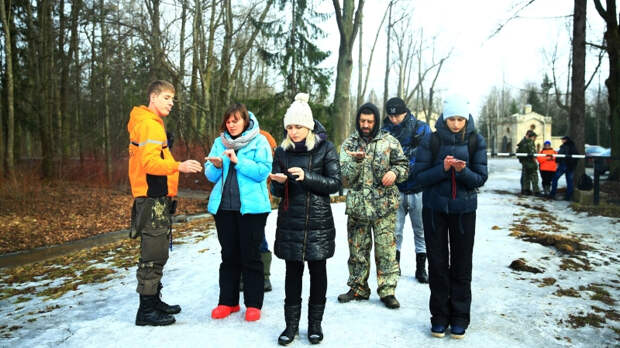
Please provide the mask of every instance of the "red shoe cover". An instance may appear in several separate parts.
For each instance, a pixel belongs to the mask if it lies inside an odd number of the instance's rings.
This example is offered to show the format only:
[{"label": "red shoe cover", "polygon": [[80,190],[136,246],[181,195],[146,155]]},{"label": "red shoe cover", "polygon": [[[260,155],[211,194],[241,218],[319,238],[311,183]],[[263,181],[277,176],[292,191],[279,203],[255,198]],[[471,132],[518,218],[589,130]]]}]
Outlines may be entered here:
[{"label": "red shoe cover", "polygon": [[252,307],[248,307],[246,311],[245,318],[246,321],[256,321],[260,319],[261,314],[261,310],[257,308]]},{"label": "red shoe cover", "polygon": [[224,318],[228,316],[232,313],[237,312],[241,309],[239,305],[234,306],[218,305],[217,307],[212,310],[212,314],[211,315],[213,319],[220,319]]}]

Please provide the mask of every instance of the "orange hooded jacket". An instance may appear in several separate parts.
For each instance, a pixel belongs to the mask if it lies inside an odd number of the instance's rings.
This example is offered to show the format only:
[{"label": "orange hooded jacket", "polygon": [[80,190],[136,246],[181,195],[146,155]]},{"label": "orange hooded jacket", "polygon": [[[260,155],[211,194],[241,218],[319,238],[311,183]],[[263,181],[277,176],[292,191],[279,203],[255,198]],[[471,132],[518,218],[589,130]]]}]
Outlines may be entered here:
[{"label": "orange hooded jacket", "polygon": [[[539,169],[542,171],[546,171],[555,172],[557,168],[557,164],[554,156],[538,156],[537,159],[539,163]],[[557,154],[557,153],[554,149],[550,148],[546,149],[543,148],[540,152],[540,154],[546,154],[550,155]]]},{"label": "orange hooded jacket", "polygon": [[168,196],[172,197],[177,195],[179,174],[179,162],[175,161],[168,147],[164,124],[162,118],[156,115],[145,106],[139,106],[132,109],[129,122],[127,126],[130,140],[129,147],[129,176],[133,197],[157,197]]}]

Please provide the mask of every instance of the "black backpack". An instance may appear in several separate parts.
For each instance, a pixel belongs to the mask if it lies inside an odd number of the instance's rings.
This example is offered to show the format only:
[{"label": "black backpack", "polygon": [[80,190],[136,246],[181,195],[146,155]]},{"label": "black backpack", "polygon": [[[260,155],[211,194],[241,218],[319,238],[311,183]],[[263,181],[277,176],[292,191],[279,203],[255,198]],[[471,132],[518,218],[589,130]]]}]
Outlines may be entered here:
[{"label": "black backpack", "polygon": [[592,178],[588,175],[584,173],[580,178],[576,187],[580,190],[584,191],[588,191],[593,189],[593,183]]},{"label": "black backpack", "polygon": [[[432,154],[432,164],[436,160],[441,144],[441,139],[436,130],[435,132],[431,133],[430,146]],[[477,144],[478,140],[476,131],[470,133],[468,141],[468,145],[469,159],[471,161],[475,152],[477,148]]]}]

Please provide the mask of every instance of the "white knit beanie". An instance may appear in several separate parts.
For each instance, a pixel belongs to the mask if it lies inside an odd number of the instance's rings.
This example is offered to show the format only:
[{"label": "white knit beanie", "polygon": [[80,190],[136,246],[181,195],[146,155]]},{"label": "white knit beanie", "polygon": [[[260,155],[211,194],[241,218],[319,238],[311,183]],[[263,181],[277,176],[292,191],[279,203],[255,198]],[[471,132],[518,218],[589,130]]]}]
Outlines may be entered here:
[{"label": "white knit beanie", "polygon": [[314,122],[312,112],[308,104],[309,94],[305,93],[298,93],[295,97],[295,101],[291,104],[287,110],[283,120],[284,125],[285,129],[288,125],[300,125],[309,129],[313,130],[314,126]]},{"label": "white knit beanie", "polygon": [[470,112],[470,107],[469,102],[465,96],[461,95],[450,95],[444,100],[443,105],[443,109],[442,113],[444,121],[451,117],[459,116],[468,119]]}]

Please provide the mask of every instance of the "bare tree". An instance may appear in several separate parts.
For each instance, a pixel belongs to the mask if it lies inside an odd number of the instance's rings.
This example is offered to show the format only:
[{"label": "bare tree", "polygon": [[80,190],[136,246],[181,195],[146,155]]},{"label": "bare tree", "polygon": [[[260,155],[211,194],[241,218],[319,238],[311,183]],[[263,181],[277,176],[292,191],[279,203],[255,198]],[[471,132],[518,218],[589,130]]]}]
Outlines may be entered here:
[{"label": "bare tree", "polygon": [[355,9],[355,0],[343,0],[343,5],[341,8],[339,0],[332,0],[335,11],[337,23],[340,35],[340,41],[335,88],[334,103],[334,116],[336,119],[334,123],[335,133],[335,144],[341,144],[347,133],[347,126],[346,121],[350,112],[349,99],[350,101],[350,81],[352,70],[352,48],[359,29],[364,4],[364,0],[357,0],[357,9]]},{"label": "bare tree", "polygon": [[[7,105],[8,113],[7,118],[6,161],[6,173],[9,178],[14,181],[15,180],[14,157],[14,127],[15,121],[14,98],[14,83],[11,44],[12,40],[10,30],[12,18],[11,13],[7,14],[7,12],[4,0],[0,0],[0,18],[5,36],[5,43],[4,47],[6,62]],[[2,135],[0,135],[0,141],[2,141]],[[3,120],[0,117],[0,122]],[[0,166],[4,164],[1,162]]]},{"label": "bare tree", "polygon": [[[605,42],[605,47],[609,61],[609,75],[605,82],[608,90],[609,114],[609,121],[611,128],[611,155],[616,158],[620,155],[620,57],[620,29],[618,21],[618,14],[615,0],[606,0],[606,7],[603,7],[600,0],[594,0],[596,10],[606,23]],[[610,169],[610,177],[616,180],[620,180],[620,160],[615,159],[611,162]]]}]

